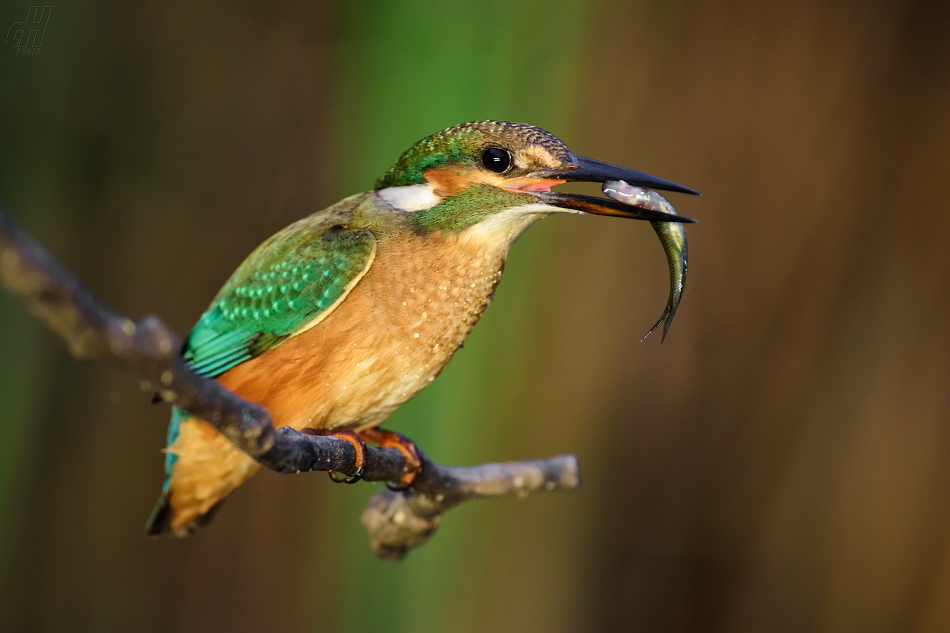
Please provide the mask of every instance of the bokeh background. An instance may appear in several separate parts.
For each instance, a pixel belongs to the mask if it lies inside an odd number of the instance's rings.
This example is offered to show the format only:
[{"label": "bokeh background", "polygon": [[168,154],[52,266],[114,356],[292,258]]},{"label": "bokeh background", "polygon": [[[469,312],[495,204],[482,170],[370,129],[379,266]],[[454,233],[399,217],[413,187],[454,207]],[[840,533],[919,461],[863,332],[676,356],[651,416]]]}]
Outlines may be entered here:
[{"label": "bokeh background", "polygon": [[[702,190],[703,198],[669,196],[680,212],[701,220],[689,228],[691,277],[667,342],[638,340],[666,303],[669,276],[659,243],[648,224],[595,217],[554,217],[535,226],[515,246],[494,304],[442,377],[388,421],[441,463],[463,464],[577,453],[585,481],[579,493],[466,504],[448,515],[436,539],[397,566],[376,561],[357,518],[374,486],[333,486],[324,474],[288,477],[264,471],[232,496],[209,529],[186,541],[145,540],[142,529],[159,491],[167,407],[151,405],[133,377],[77,362],[8,296],[0,294],[0,624],[4,631],[360,631],[931,632],[950,631],[950,182],[950,4],[943,0],[800,0],[791,4],[732,0],[478,2],[93,1],[55,4],[40,56],[22,57],[0,44],[0,198],[14,217],[113,307],[133,317],[156,312],[184,334],[245,253],[283,225],[372,185],[404,149],[423,136],[466,120],[497,118],[540,124],[582,154],[657,174]],[[24,19],[30,2],[11,0],[0,6],[0,28]]]}]

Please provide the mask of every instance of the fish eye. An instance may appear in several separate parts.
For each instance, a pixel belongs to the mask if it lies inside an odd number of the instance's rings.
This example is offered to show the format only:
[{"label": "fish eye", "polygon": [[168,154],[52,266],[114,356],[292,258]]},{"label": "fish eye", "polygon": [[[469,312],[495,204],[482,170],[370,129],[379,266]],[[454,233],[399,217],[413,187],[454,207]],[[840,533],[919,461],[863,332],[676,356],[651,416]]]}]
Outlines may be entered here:
[{"label": "fish eye", "polygon": [[512,161],[510,153],[506,150],[495,147],[490,147],[484,151],[481,157],[481,161],[484,167],[490,171],[496,173],[503,173],[509,169]]}]

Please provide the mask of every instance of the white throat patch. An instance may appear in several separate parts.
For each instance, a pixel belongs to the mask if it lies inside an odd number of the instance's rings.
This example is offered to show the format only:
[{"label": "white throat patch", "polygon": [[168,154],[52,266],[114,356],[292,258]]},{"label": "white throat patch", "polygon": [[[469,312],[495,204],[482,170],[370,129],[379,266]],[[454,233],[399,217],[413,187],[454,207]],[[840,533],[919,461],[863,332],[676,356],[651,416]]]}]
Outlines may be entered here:
[{"label": "white throat patch", "polygon": [[495,213],[478,223],[464,230],[461,235],[463,238],[484,240],[486,243],[502,245],[506,248],[532,224],[539,219],[555,213],[581,213],[581,212],[554,207],[543,203],[534,203],[510,208]]},{"label": "white throat patch", "polygon": [[388,205],[405,212],[413,212],[430,209],[442,200],[433,193],[433,184],[414,184],[416,185],[389,187],[376,192]]}]

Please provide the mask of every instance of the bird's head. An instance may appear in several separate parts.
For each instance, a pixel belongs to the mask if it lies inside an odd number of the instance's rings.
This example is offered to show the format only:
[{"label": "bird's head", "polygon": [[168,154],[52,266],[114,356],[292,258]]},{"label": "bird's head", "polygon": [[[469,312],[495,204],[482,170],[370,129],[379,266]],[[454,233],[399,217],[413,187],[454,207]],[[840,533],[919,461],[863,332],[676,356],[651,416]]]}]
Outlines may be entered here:
[{"label": "bird's head", "polygon": [[693,222],[689,219],[598,197],[550,192],[551,187],[570,181],[602,182],[621,180],[640,187],[692,194],[698,194],[694,190],[663,179],[573,154],[558,138],[540,128],[524,124],[498,121],[480,121],[456,126],[422,139],[400,157],[397,162],[376,184],[377,194],[394,208],[412,214],[411,223],[421,232],[457,232],[485,221],[507,219],[525,226],[538,217],[559,212],[586,213],[655,221]]}]

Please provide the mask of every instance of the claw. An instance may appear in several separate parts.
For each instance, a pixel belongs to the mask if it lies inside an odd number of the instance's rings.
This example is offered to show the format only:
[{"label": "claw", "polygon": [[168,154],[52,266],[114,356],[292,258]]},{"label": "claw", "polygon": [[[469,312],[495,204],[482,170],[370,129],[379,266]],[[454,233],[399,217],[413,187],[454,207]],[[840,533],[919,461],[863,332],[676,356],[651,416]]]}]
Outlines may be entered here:
[{"label": "claw", "polygon": [[338,471],[327,471],[330,478],[334,483],[353,484],[359,482],[362,478],[363,466],[359,466],[357,473],[352,476],[345,475],[345,474]]},{"label": "claw", "polygon": [[361,480],[364,472],[365,463],[366,445],[364,439],[358,434],[352,431],[346,430],[337,431],[318,429],[302,429],[301,431],[312,435],[336,437],[349,442],[353,445],[356,453],[356,459],[355,463],[357,467],[356,473],[352,476],[338,471],[329,471],[328,473],[331,480],[336,483],[354,484]]},{"label": "claw", "polygon": [[402,490],[411,486],[416,477],[422,472],[422,461],[419,450],[413,442],[404,436],[398,433],[377,428],[372,428],[360,432],[359,435],[365,440],[379,445],[384,448],[395,448],[401,452],[406,460],[406,472],[400,480],[397,486],[393,487],[394,482],[387,482],[387,486],[394,490]]}]

